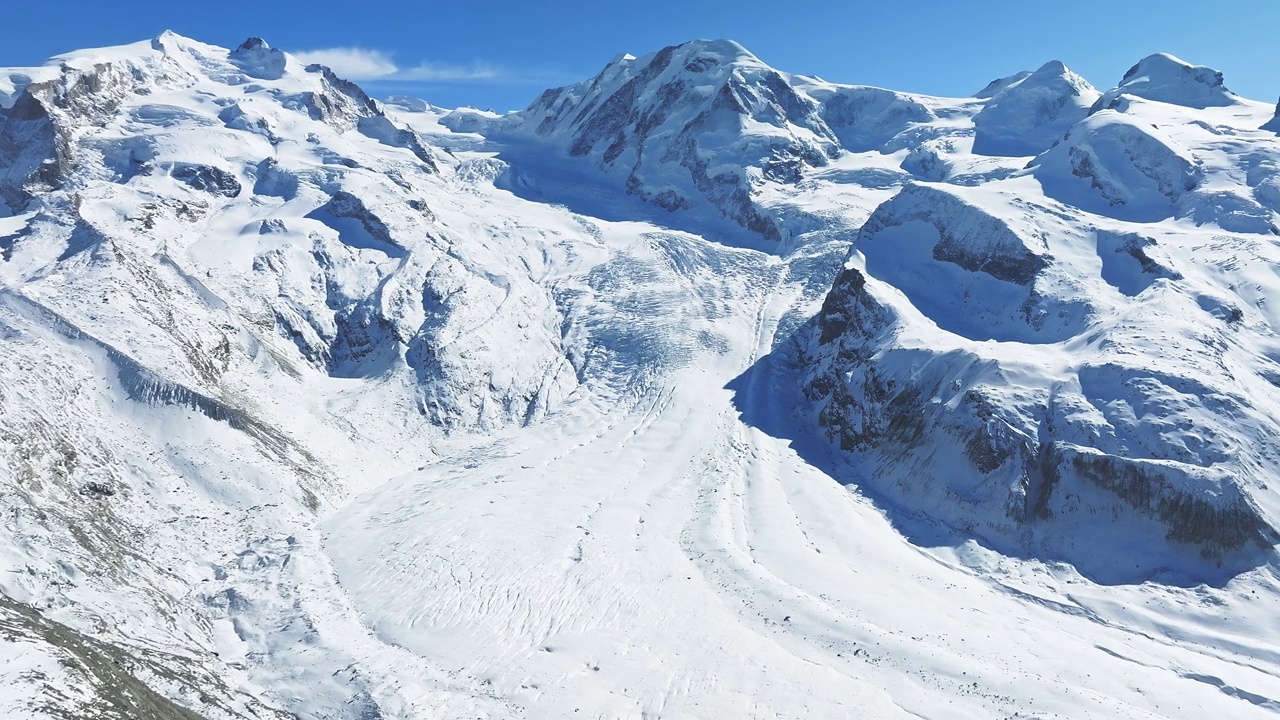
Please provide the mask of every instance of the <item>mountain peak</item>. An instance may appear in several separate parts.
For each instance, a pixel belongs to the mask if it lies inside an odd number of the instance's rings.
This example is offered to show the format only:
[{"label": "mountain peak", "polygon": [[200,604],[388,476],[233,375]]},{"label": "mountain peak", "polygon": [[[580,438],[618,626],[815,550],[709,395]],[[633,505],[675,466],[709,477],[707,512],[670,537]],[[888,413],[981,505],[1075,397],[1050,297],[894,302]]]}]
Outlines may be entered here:
[{"label": "mountain peak", "polygon": [[1130,68],[1122,78],[1122,85],[1142,74],[1166,75],[1195,69],[1197,67],[1169,53],[1159,52],[1147,56]]},{"label": "mountain peak", "polygon": [[1017,156],[1034,155],[1048,148],[1072,125],[1085,117],[1100,93],[1083,78],[1069,70],[1061,61],[1051,60],[1033,72],[1010,78],[998,88],[987,87],[984,92],[991,91],[989,103],[974,117],[975,129],[974,153],[999,156]]},{"label": "mountain peak", "polygon": [[271,49],[271,46],[261,37],[254,36],[245,40],[237,49],[239,51],[249,51],[261,48],[266,49]]},{"label": "mountain peak", "polygon": [[738,42],[726,39],[719,39],[709,40],[702,39],[685,42],[676,47],[678,51],[722,58],[730,62],[745,61],[759,63],[759,59]]},{"label": "mountain peak", "polygon": [[1225,87],[1222,73],[1209,67],[1194,65],[1170,54],[1161,52],[1150,55],[1141,60],[1127,71],[1119,84],[1108,96],[1126,94],[1154,101],[1197,108],[1232,105],[1239,101],[1237,96]]},{"label": "mountain peak", "polygon": [[289,56],[280,50],[273,48],[262,38],[255,36],[247,39],[230,54],[229,59],[242,71],[253,78],[272,80],[281,78],[288,70]]},{"label": "mountain peak", "polygon": [[1035,71],[1032,76],[1056,76],[1063,75],[1069,72],[1067,66],[1062,62],[1058,60],[1050,60]]},{"label": "mountain peak", "polygon": [[[212,47],[193,39],[185,36],[171,30],[166,29],[150,41],[150,49],[166,55],[173,55],[191,52],[194,49],[206,49]],[[98,52],[121,49],[122,50],[136,46],[126,45],[115,48],[102,48]]]}]

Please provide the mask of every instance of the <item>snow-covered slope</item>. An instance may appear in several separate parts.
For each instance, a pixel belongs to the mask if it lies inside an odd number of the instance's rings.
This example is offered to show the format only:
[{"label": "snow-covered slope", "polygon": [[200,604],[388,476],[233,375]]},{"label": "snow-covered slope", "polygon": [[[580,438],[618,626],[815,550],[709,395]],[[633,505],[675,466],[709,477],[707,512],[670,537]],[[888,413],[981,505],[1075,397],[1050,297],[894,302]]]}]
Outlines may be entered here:
[{"label": "snow-covered slope", "polygon": [[0,69],[0,555],[1,711],[7,717],[211,718],[1262,717],[1280,711],[1280,579],[1277,575],[1280,318],[1270,300],[1279,292],[1280,148],[1271,106],[1232,96],[1213,71],[1153,55],[1102,96],[1058,62],[993,83],[973,98],[933,98],[780,73],[732,41],[697,41],[611,62],[593,79],[545,93],[525,111],[503,116],[400,97],[382,104],[322,66],[306,66],[256,37],[229,51],[167,33],[147,43],[65,54],[38,68]]},{"label": "snow-covered slope", "polygon": [[974,118],[975,134],[973,151],[984,154],[1019,156],[1034,155],[1048,148],[1069,128],[1088,114],[1088,110],[1101,96],[1089,83],[1057,61],[1051,61],[1032,73],[1013,81],[1000,83],[999,89],[991,88],[982,91],[991,93],[991,99]]},{"label": "snow-covered slope", "polygon": [[1225,87],[1222,73],[1205,66],[1195,66],[1167,53],[1157,53],[1145,58],[1128,70],[1117,87],[1107,92],[1098,102],[1098,108],[1113,107],[1121,96],[1128,95],[1154,101],[1201,109],[1237,104],[1241,99]]},{"label": "snow-covered slope", "polygon": [[620,55],[593,78],[580,84],[546,91],[528,109],[490,124],[493,134],[517,133],[593,164],[625,190],[668,211],[708,211],[769,240],[780,240],[788,230],[786,223],[760,206],[756,199],[761,183],[796,184],[807,169],[825,167],[844,150],[876,149],[912,125],[934,118],[927,105],[910,96],[876,88],[839,86],[778,72],[732,41],[694,41],[638,58]]}]

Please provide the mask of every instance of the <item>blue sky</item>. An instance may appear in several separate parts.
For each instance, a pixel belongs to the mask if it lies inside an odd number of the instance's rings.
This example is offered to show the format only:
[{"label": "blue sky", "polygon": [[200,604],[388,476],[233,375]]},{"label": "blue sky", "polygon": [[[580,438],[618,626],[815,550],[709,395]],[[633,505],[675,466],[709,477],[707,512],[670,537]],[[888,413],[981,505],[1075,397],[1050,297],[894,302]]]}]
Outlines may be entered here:
[{"label": "blue sky", "polygon": [[260,35],[275,46],[332,62],[376,95],[411,94],[443,106],[471,105],[505,111],[527,105],[542,89],[588,78],[620,51],[641,54],[692,38],[735,38],[766,62],[782,70],[821,76],[827,80],[943,95],[969,95],[993,79],[1058,58],[1102,89],[1115,85],[1125,70],[1143,56],[1162,50],[1223,71],[1229,88],[1254,99],[1274,101],[1280,93],[1280,2],[1269,0],[1078,0],[1055,3],[1007,0],[886,2],[786,0],[647,0],[625,4],[568,0],[557,2],[466,1],[335,2],[284,0],[155,1],[11,0],[0,23],[0,66],[32,65],[62,51],[142,40],[167,29],[213,44],[234,46],[250,35]]}]

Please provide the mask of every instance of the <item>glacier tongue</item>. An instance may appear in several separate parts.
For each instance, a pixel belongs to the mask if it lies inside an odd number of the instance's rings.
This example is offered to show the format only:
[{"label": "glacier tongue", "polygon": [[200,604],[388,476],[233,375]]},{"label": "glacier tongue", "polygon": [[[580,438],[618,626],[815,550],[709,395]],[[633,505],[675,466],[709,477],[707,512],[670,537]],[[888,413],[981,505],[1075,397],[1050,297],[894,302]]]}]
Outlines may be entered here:
[{"label": "glacier tongue", "polygon": [[758,717],[1252,717],[1280,706],[1275,652],[1280,411],[1279,289],[1280,150],[1271,107],[1233,96],[1212,71],[1153,55],[1102,96],[1058,62],[993,83],[973,98],[933,98],[782,73],[731,41],[695,41],[638,57],[620,54],[591,80],[546,92],[524,111],[503,116],[400,97],[381,103],[347,80],[253,38],[231,51],[166,33],[149,42],[62,55],[43,67],[0,70],[0,554],[1,712],[49,717],[361,718]]}]

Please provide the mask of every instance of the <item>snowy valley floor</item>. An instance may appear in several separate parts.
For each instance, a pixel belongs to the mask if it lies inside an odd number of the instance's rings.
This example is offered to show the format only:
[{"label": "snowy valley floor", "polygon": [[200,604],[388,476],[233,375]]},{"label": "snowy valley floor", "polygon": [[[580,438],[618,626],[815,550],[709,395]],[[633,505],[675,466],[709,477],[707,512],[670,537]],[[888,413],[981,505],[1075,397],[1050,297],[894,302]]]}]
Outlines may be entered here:
[{"label": "snowy valley floor", "polygon": [[[273,552],[300,554],[307,569],[264,582],[297,583],[315,633],[349,652],[374,701],[390,713],[426,717],[635,718],[812,717],[925,718],[1260,717],[1280,710],[1280,653],[1265,642],[1276,635],[1276,579],[1265,572],[1240,577],[1227,587],[1099,586],[1066,567],[1003,558],[974,544],[920,548],[905,538],[870,498],[836,481],[822,450],[794,446],[786,431],[797,400],[787,392],[785,352],[772,352],[779,321],[799,301],[783,260],[683,235],[684,252],[672,264],[704,299],[726,343],[694,349],[675,370],[634,381],[589,384],[543,423],[493,439],[438,447],[439,460],[362,492],[322,521],[322,539],[305,537]],[[298,693],[312,693],[343,667],[314,666],[292,637],[264,632],[253,679],[277,691],[296,675]],[[645,256],[672,247],[652,242],[653,227],[602,224],[611,256]],[[678,316],[689,307],[661,307],[664,292],[653,286],[630,288],[655,316]],[[705,262],[738,268],[707,284]],[[765,418],[772,434],[743,420]]]}]

